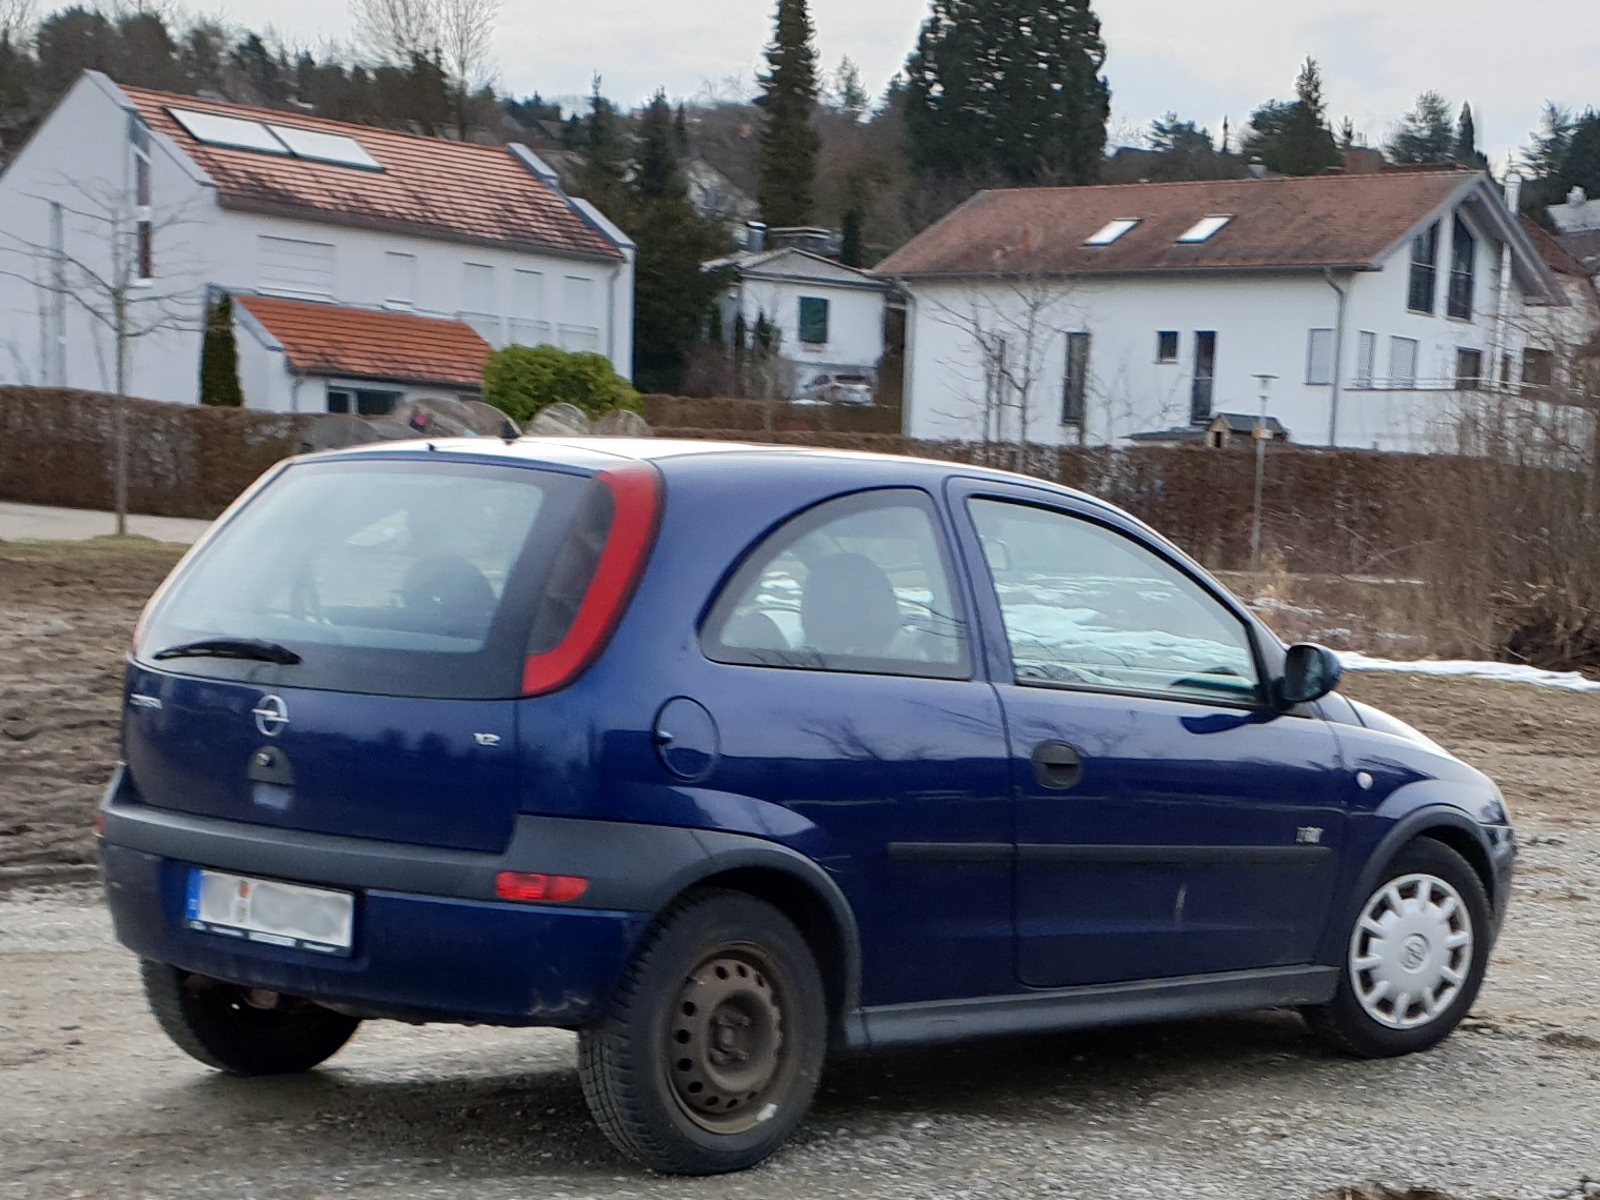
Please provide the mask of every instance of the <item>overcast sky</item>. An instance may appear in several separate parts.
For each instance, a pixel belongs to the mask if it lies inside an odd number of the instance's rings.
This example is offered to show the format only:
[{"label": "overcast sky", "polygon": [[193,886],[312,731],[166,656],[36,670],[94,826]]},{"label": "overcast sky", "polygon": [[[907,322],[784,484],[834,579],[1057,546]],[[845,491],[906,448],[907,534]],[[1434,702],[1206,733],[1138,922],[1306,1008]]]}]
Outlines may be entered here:
[{"label": "overcast sky", "polygon": [[[1115,120],[1136,129],[1170,109],[1218,134],[1225,115],[1237,132],[1255,106],[1269,98],[1291,98],[1299,61],[1309,53],[1322,63],[1330,116],[1336,125],[1347,114],[1374,145],[1423,88],[1439,90],[1456,106],[1472,101],[1481,145],[1501,167],[1507,155],[1526,142],[1546,98],[1576,109],[1600,102],[1600,7],[1591,0],[1317,0],[1100,0],[1094,5],[1103,22]],[[504,0],[497,43],[500,84],[514,94],[571,97],[587,93],[592,74],[602,74],[607,95],[631,107],[662,86],[677,100],[753,76],[770,29],[774,0]],[[830,71],[845,54],[859,63],[869,91],[879,92],[912,48],[929,0],[811,0],[820,51]],[[231,22],[274,28],[288,42],[314,45],[327,38],[347,40],[353,31],[341,0],[201,0]]]}]

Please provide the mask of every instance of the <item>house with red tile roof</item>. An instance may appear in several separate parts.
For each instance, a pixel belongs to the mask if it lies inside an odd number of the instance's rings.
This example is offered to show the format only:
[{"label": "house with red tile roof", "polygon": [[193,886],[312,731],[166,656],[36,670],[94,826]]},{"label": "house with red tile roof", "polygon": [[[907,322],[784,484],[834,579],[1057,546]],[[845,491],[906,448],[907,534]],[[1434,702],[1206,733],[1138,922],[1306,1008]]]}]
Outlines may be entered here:
[{"label": "house with red tile roof", "polygon": [[1465,417],[1503,400],[1558,398],[1562,346],[1594,333],[1592,306],[1574,314],[1567,290],[1488,175],[1448,170],[990,191],[978,194],[877,266],[877,275],[897,282],[908,298],[905,432],[917,437],[1125,446],[1130,440],[1201,441],[1218,415],[1255,416],[1265,408],[1295,443],[1424,452],[1456,450]]},{"label": "house with red tile roof", "polygon": [[488,353],[513,342],[600,353],[627,377],[633,358],[634,244],[593,206],[564,192],[554,171],[524,146],[483,146],[123,86],[89,70],[0,176],[0,382],[102,390],[188,404],[198,401],[203,327],[209,307],[223,294],[232,296],[241,383],[247,406],[273,411],[382,413],[404,398],[477,396]]}]

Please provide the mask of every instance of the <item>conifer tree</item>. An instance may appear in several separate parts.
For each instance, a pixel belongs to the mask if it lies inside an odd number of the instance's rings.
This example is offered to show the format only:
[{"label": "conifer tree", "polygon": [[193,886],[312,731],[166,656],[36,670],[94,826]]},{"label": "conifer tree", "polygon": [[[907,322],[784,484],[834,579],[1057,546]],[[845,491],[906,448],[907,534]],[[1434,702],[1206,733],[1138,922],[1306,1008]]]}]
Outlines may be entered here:
[{"label": "conifer tree", "polygon": [[201,403],[209,406],[241,407],[243,400],[238,370],[238,355],[233,323],[231,296],[225,293],[208,310],[202,344],[201,365]]},{"label": "conifer tree", "polygon": [[1098,19],[1087,0],[936,0],[907,65],[905,116],[908,146],[914,166],[925,176],[1022,185],[1045,183],[1086,183],[1094,181],[1104,152],[1110,90],[1102,72],[1106,53]]},{"label": "conifer tree", "polygon": [[1300,176],[1318,174],[1341,161],[1341,155],[1327,122],[1320,70],[1315,60],[1308,57],[1302,65],[1296,84],[1296,100],[1286,103],[1270,100],[1252,115],[1244,146],[1245,155],[1259,155],[1267,169],[1281,174]]},{"label": "conifer tree", "polygon": [[763,95],[758,99],[766,114],[761,136],[759,201],[764,219],[773,227],[806,225],[813,219],[820,138],[812,124],[818,97],[818,75],[814,31],[805,0],[778,0],[774,39],[765,52],[770,70],[759,78]]},{"label": "conifer tree", "polygon": [[1403,116],[1386,149],[1389,159],[1397,164],[1414,165],[1437,165],[1455,161],[1457,132],[1452,126],[1449,104],[1439,92],[1429,90],[1418,95],[1415,108]]},{"label": "conifer tree", "polygon": [[1454,144],[1454,161],[1460,166],[1475,170],[1488,170],[1488,159],[1478,149],[1476,141],[1475,124],[1470,104],[1464,102],[1457,123]]}]

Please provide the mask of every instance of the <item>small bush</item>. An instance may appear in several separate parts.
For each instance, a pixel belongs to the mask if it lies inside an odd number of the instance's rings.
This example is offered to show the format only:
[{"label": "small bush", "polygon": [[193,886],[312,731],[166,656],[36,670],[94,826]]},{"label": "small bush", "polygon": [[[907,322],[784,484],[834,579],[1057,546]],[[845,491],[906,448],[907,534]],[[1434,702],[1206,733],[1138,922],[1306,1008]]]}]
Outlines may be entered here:
[{"label": "small bush", "polygon": [[618,376],[607,358],[596,353],[569,353],[548,345],[533,347],[514,345],[492,354],[484,370],[485,400],[519,422],[525,422],[550,405],[562,402],[573,404],[593,418],[618,408],[642,412],[642,398],[628,382]]}]

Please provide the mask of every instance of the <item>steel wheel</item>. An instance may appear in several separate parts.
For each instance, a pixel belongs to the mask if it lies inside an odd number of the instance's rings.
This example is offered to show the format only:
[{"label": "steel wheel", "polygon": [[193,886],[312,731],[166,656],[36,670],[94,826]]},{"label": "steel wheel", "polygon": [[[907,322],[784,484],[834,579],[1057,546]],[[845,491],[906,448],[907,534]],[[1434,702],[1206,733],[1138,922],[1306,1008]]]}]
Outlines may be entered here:
[{"label": "steel wheel", "polygon": [[711,952],[689,974],[677,998],[663,1048],[675,1099],[694,1123],[713,1133],[740,1133],[771,1117],[766,1094],[779,1074],[785,1055],[782,1011],[764,955],[753,947],[728,947]]},{"label": "steel wheel", "polygon": [[1349,947],[1349,974],[1355,996],[1366,1015],[1381,1025],[1394,1030],[1409,1030],[1428,1025],[1450,1009],[1466,984],[1473,963],[1474,931],[1471,917],[1460,893],[1448,882],[1432,874],[1415,873],[1387,880],[1369,899],[1354,927]]}]

